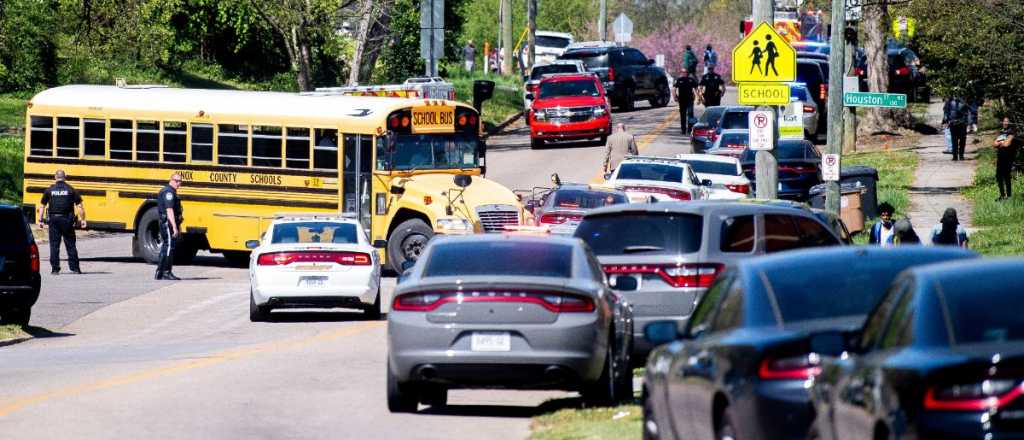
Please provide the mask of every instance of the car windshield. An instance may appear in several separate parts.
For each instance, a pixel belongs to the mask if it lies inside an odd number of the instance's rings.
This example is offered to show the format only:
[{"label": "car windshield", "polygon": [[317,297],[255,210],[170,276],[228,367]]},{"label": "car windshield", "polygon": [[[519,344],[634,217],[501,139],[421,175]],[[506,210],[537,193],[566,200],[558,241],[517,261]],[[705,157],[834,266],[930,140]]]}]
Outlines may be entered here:
[{"label": "car windshield", "polygon": [[608,57],[607,52],[600,52],[589,50],[583,51],[568,52],[562,55],[559,59],[573,59],[582,61],[584,65],[587,69],[603,68],[608,67]]},{"label": "car windshield", "polygon": [[568,46],[572,42],[568,39],[563,37],[549,36],[545,36],[539,35],[535,37],[536,46],[541,47],[549,47],[562,49]]},{"label": "car windshield", "polygon": [[577,66],[572,64],[552,64],[534,67],[531,73],[531,79],[535,80],[539,79],[544,75],[560,73],[578,73],[579,71]]},{"label": "car windshield", "polygon": [[799,62],[797,66],[797,81],[812,85],[822,84],[823,79],[823,74],[821,69],[816,62]]},{"label": "car windshield", "polygon": [[745,133],[726,133],[720,139],[720,144],[722,148],[726,148],[739,149],[749,147],[749,135]]},{"label": "car windshield", "polygon": [[679,166],[653,163],[625,163],[620,165],[616,179],[621,180],[645,180],[677,183],[682,182],[683,172],[683,168]]},{"label": "car windshield", "polygon": [[356,225],[347,223],[327,222],[292,222],[278,224],[274,226],[271,240],[271,244],[306,243],[358,244]]},{"label": "car windshield", "polygon": [[536,241],[518,241],[494,240],[492,241],[456,242],[439,244],[433,247],[424,270],[424,277],[489,275],[512,276],[530,276],[572,278],[572,247],[564,244],[548,243]]},{"label": "car windshield", "polygon": [[703,216],[688,214],[662,213],[627,213],[621,214],[586,217],[575,232],[575,236],[587,242],[596,255],[612,255],[635,254],[649,255],[668,254],[686,254],[695,252],[700,249],[702,240]]},{"label": "car windshield", "polygon": [[568,189],[566,190],[557,190],[550,199],[552,208],[581,209],[590,209],[617,204],[628,203],[628,199],[625,194],[601,191],[590,191],[582,190]]},{"label": "car windshield", "polygon": [[719,127],[724,130],[729,129],[748,129],[749,120],[748,111],[729,111],[724,113]]},{"label": "car windshield", "polygon": [[469,134],[441,135],[428,134],[394,135],[394,151],[390,153],[379,150],[377,155],[378,169],[387,170],[461,169],[479,167],[478,142],[477,137]]},{"label": "car windshield", "polygon": [[549,81],[541,83],[539,97],[542,98],[547,98],[565,96],[591,96],[596,97],[601,95],[594,80],[568,80],[566,81]]},{"label": "car windshield", "polygon": [[698,123],[703,123],[707,125],[711,128],[717,128],[718,122],[725,110],[725,107],[713,107],[708,109],[703,113],[699,119]]},{"label": "car windshield", "polygon": [[1014,341],[1024,340],[1024,314],[1020,313],[1024,306],[1024,297],[1013,293],[1024,283],[1024,276],[1017,274],[1011,274],[997,281],[990,279],[980,282],[975,278],[964,277],[958,280],[944,280],[942,284],[943,298],[952,323],[955,344]]},{"label": "car windshield", "polygon": [[704,174],[711,174],[735,176],[740,176],[741,173],[735,163],[713,161],[691,160],[685,160],[693,169],[695,173]]}]

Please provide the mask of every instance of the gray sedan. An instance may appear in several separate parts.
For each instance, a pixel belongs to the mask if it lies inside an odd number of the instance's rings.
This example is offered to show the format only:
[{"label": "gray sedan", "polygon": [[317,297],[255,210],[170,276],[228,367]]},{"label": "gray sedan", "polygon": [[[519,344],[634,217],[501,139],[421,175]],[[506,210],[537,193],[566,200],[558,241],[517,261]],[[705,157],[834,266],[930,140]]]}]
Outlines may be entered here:
[{"label": "gray sedan", "polygon": [[418,404],[446,405],[448,388],[560,389],[580,391],[587,401],[606,403],[633,397],[630,356],[633,330],[631,312],[618,295],[608,288],[598,261],[583,242],[574,238],[507,235],[435,236],[417,263],[404,274],[404,281],[397,286],[388,322],[387,396],[391,412],[410,412],[418,409]]}]

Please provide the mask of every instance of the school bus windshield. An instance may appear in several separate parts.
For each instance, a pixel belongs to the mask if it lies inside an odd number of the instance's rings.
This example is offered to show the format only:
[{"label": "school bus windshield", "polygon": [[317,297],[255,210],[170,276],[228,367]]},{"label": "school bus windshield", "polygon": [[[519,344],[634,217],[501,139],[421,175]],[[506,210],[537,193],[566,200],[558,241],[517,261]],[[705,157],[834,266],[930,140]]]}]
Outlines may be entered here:
[{"label": "school bus windshield", "polygon": [[378,153],[378,159],[381,163],[381,169],[398,171],[407,170],[454,169],[479,168],[478,145],[478,138],[469,134],[412,134],[410,135],[397,135],[390,138],[394,144],[393,152],[387,153],[382,157]]}]

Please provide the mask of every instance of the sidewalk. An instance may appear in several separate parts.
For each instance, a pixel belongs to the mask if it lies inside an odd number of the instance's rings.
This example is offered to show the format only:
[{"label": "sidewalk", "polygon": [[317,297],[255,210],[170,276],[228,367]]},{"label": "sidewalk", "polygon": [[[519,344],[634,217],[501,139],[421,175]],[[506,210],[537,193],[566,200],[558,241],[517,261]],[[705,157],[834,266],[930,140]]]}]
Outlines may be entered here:
[{"label": "sidewalk", "polygon": [[972,207],[961,194],[961,190],[973,184],[976,166],[977,148],[982,144],[973,144],[974,135],[968,135],[965,157],[966,161],[954,162],[951,155],[944,154],[945,140],[941,130],[942,102],[931,102],[928,109],[927,124],[940,129],[939,134],[924,136],[916,150],[919,161],[913,185],[909,191],[911,206],[909,216],[915,229],[924,244],[930,244],[932,227],[940,220],[945,209],[951,207],[956,209],[959,223],[971,233]]}]

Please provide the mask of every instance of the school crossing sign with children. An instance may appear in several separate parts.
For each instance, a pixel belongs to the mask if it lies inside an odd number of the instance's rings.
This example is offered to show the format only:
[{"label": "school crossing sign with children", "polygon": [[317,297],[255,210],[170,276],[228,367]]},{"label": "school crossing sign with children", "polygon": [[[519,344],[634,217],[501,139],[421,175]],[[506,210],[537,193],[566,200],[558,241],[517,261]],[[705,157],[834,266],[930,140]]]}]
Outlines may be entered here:
[{"label": "school crossing sign with children", "polygon": [[738,43],[732,52],[732,81],[740,86],[739,103],[749,105],[785,105],[789,103],[789,87],[781,83],[796,81],[796,52],[782,36],[769,23],[763,22]]}]

